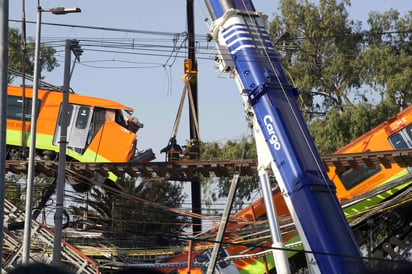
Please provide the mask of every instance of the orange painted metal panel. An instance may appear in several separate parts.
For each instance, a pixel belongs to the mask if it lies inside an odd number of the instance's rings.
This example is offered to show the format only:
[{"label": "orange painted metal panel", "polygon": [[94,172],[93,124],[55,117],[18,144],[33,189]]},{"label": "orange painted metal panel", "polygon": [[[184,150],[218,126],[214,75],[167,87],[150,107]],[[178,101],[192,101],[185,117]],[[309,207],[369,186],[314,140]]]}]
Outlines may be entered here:
[{"label": "orange painted metal panel", "polygon": [[[389,142],[388,139],[391,135],[404,128],[408,125],[412,123],[412,107],[407,108],[358,138],[353,141],[342,148],[335,152],[335,154],[356,153],[368,151],[379,151],[392,150],[394,149]],[[351,189],[346,189],[336,173],[336,167],[330,167],[328,173],[329,176],[336,186],[338,199],[344,201],[352,198],[369,191],[406,169],[403,167],[399,167],[397,164],[393,164],[391,169],[386,169],[381,165],[382,170],[364,181],[360,184]]]}]

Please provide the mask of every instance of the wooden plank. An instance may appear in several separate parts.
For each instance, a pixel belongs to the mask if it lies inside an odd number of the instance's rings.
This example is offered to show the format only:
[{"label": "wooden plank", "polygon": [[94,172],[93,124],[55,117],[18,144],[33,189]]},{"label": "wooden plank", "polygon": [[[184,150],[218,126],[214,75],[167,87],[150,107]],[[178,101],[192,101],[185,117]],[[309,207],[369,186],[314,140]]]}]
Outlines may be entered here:
[{"label": "wooden plank", "polygon": [[362,161],[363,161],[368,168],[369,169],[373,170],[376,169],[376,164],[367,156],[361,156]]},{"label": "wooden plank", "polygon": [[214,176],[221,177],[223,176],[223,174],[220,169],[219,170],[218,164],[211,164],[210,166],[210,170],[216,175]]},{"label": "wooden plank", "polygon": [[210,172],[208,171],[208,167],[206,166],[202,166],[198,167],[198,170],[200,174],[204,177],[210,177]]},{"label": "wooden plank", "polygon": [[359,170],[361,169],[358,163],[354,157],[348,157],[347,160],[351,168],[355,170]]},{"label": "wooden plank", "polygon": [[139,177],[139,174],[129,166],[125,169],[125,171],[129,176],[134,177]]},{"label": "wooden plank", "polygon": [[[210,177],[208,176],[227,177],[236,172],[240,172],[240,176],[252,176],[256,174],[257,164],[256,159],[247,159],[245,160],[213,161],[189,161],[165,162],[115,163],[98,163],[92,162],[88,163],[70,162],[66,163],[66,168],[73,171],[78,172],[84,176],[91,177],[98,174],[106,178],[111,171],[118,176],[122,176],[126,173],[133,177],[145,177],[150,178],[154,176],[167,178],[170,177],[182,180],[187,176],[197,176]],[[326,169],[335,166],[338,171],[344,171],[346,166],[356,169],[364,164],[371,168],[375,168],[376,165],[380,164],[385,168],[391,168],[395,163],[402,167],[412,166],[412,149],[405,149],[394,151],[384,151],[327,155],[321,157]],[[49,161],[36,161],[37,168],[35,172],[41,172],[48,176],[55,176],[57,172],[57,162]],[[6,170],[18,174],[27,173],[27,161],[6,160]]]},{"label": "wooden plank", "polygon": [[393,158],[396,163],[401,167],[406,167],[406,164],[403,158],[403,157],[400,152],[396,152],[393,154]]},{"label": "wooden plank", "polygon": [[253,176],[255,172],[248,166],[242,166],[242,168],[240,170],[240,176]]},{"label": "wooden plank", "polygon": [[180,173],[176,167],[174,166],[167,166],[167,172],[171,178],[175,178],[176,179],[182,177],[180,174]]},{"label": "wooden plank", "polygon": [[57,172],[49,166],[45,166],[43,162],[37,162],[39,161],[35,162],[35,169],[36,173],[42,173],[49,177],[55,177],[57,174]]},{"label": "wooden plank", "polygon": [[341,161],[337,158],[332,158],[331,160],[333,164],[336,168],[337,171],[340,172],[344,172],[345,170],[345,169]]},{"label": "wooden plank", "polygon": [[15,174],[27,173],[27,166],[23,165],[7,164],[6,162],[6,170],[7,170]]},{"label": "wooden plank", "polygon": [[322,159],[323,164],[326,171],[329,172],[329,165],[328,165],[326,160],[324,159]]},{"label": "wooden plank", "polygon": [[194,177],[195,173],[192,170],[188,165],[185,165],[181,167],[183,172],[185,173],[186,177]]},{"label": "wooden plank", "polygon": [[151,172],[143,165],[141,165],[137,167],[138,171],[139,173],[140,171],[141,176],[147,178],[151,178],[152,176]]},{"label": "wooden plank", "polygon": [[219,173],[223,175],[220,177],[230,177],[230,174],[228,168],[227,170],[227,166],[218,165],[217,168],[218,170],[219,168]]},{"label": "wooden plank", "polygon": [[[108,177],[109,175],[107,171],[102,168],[102,164],[99,164],[95,163],[93,164],[85,164],[88,170],[93,171],[91,172],[96,173],[103,177]],[[75,165],[72,166],[75,167]]]},{"label": "wooden plank", "polygon": [[118,166],[114,166],[108,165],[106,170],[111,172],[117,176],[118,177],[123,177],[125,173],[124,169],[122,167]]},{"label": "wooden plank", "polygon": [[378,154],[377,157],[379,161],[384,167],[384,168],[388,169],[392,168],[392,165],[387,157],[383,154]]},{"label": "wooden plank", "polygon": [[167,171],[166,167],[162,164],[157,164],[159,165],[156,165],[153,169],[156,175],[160,177],[166,177],[167,175]]},{"label": "wooden plank", "polygon": [[412,158],[410,154],[410,153],[405,152],[400,154],[403,156],[404,162],[405,162],[407,166],[412,166]]}]

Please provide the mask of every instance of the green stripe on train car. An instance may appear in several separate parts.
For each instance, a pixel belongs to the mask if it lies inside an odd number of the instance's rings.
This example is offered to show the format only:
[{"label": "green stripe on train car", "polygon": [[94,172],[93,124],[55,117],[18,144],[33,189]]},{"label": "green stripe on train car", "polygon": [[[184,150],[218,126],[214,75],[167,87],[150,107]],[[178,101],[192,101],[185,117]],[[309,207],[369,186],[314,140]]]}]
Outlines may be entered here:
[{"label": "green stripe on train car", "polygon": [[[110,162],[109,160],[95,152],[88,149],[82,154],[80,154],[70,149],[66,149],[66,154],[77,161],[82,162]],[[53,145],[53,136],[45,134],[36,134],[36,148],[39,149],[53,151],[57,153],[59,150],[59,146]],[[14,146],[22,146],[22,136],[21,131],[13,130],[7,130],[6,139],[6,144]],[[116,183],[117,177],[113,173],[109,173],[109,179]],[[30,135],[28,132],[26,135],[26,146],[29,147],[30,145]]]},{"label": "green stripe on train car", "polygon": [[[263,257],[250,264],[240,270],[240,274],[262,274],[266,273],[265,262]],[[300,251],[303,251],[303,246],[300,242],[300,238],[299,236],[295,236],[289,240],[284,244],[287,246],[296,246],[292,248],[289,248],[292,250],[287,252],[287,255],[289,259],[295,255]],[[269,254],[265,256],[267,265],[269,270],[271,270],[275,268],[274,258],[273,257],[273,253],[269,253]]]},{"label": "green stripe on train car", "polygon": [[[346,217],[348,221],[363,214],[369,210],[374,206],[378,204],[392,195],[398,192],[408,186],[411,182],[410,181],[403,184],[394,187],[383,192],[379,193],[374,196],[362,200],[355,204],[350,206],[343,209]],[[382,184],[381,185],[392,181],[410,173],[406,169],[401,172],[393,176]]]}]

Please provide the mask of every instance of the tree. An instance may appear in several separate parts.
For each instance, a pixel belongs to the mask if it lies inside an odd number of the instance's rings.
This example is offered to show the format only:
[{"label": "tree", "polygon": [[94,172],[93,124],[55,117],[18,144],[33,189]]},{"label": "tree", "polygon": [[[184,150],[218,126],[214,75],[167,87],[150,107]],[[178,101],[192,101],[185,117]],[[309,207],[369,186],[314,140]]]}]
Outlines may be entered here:
[{"label": "tree", "polygon": [[[292,84],[301,90],[300,102],[304,113],[308,113],[306,118],[320,154],[330,154],[392,116],[408,103],[412,101],[411,95],[412,69],[411,11],[402,19],[397,12],[392,10],[383,14],[371,13],[368,21],[370,30],[361,30],[362,23],[349,20],[346,7],[350,6],[350,0],[319,0],[317,5],[308,0],[280,0],[280,14],[276,14],[269,26],[269,32],[281,59],[282,64]],[[240,143],[230,141],[222,147],[215,143],[202,146],[203,158],[212,157],[216,159],[240,159]],[[259,184],[257,179],[248,184],[240,187],[241,197],[245,198]],[[220,192],[213,199],[225,195],[229,186],[228,179],[219,179]]]},{"label": "tree", "polygon": [[[90,193],[88,204],[93,210],[87,214],[94,217],[87,221],[94,223],[94,226],[102,228],[106,237],[116,236],[117,239],[127,239],[131,240],[140,237],[144,237],[151,240],[155,239],[158,244],[166,244],[169,236],[164,234],[172,234],[181,232],[187,224],[187,217],[185,217],[143,201],[144,200],[155,203],[171,208],[180,208],[185,197],[182,193],[182,185],[178,183],[174,183],[164,180],[143,180],[139,182],[132,178],[127,178],[121,182],[122,192],[127,194],[127,196],[101,189],[97,187],[93,187]],[[83,215],[84,207],[76,206],[72,206],[71,211],[72,215]],[[139,198],[134,200],[131,196]],[[126,244],[132,244],[129,240]],[[161,242],[157,241],[161,238]]]},{"label": "tree", "polygon": [[402,19],[398,11],[392,9],[381,14],[374,12],[370,13],[368,23],[370,26],[370,31],[366,33],[365,42],[367,46],[362,52],[361,57],[361,69],[364,83],[369,85],[378,92],[382,99],[398,104],[402,108],[412,101],[412,9]]},{"label": "tree", "polygon": [[397,11],[391,10],[381,14],[374,12],[370,13],[368,21],[369,30],[361,30],[361,23],[350,21],[345,8],[351,4],[349,0],[338,1],[334,0],[320,0],[318,6],[307,0],[281,0],[281,15],[276,15],[270,26],[270,33],[280,54],[282,63],[293,84],[301,90],[302,105],[304,113],[308,113],[307,120],[316,143],[321,153],[331,153],[390,117],[411,102],[412,78],[412,10],[402,18]]},{"label": "tree", "polygon": [[[31,39],[27,44],[27,46],[23,51],[22,42],[22,35],[17,28],[9,28],[8,33],[8,68],[20,72],[24,71],[27,74],[32,75],[34,71],[34,43]],[[58,66],[57,60],[53,55],[57,52],[54,48],[43,45],[41,47],[40,69],[47,69],[47,71],[51,71]],[[21,194],[26,192],[22,188],[21,190],[20,184],[9,184],[5,194],[7,199],[9,199],[18,206],[24,205],[25,197]],[[34,196],[34,201],[37,201],[41,199],[42,191],[38,190],[37,187],[43,190],[49,187],[52,182],[48,179],[40,176],[36,176],[36,180]],[[8,83],[12,83],[15,76],[9,73],[8,78]]]},{"label": "tree", "polygon": [[[21,72],[24,70],[26,74],[33,75],[34,69],[34,57],[35,45],[34,41],[30,39],[27,45],[26,49],[22,48],[22,36],[18,29],[13,28],[9,28],[8,34],[9,44],[8,54],[9,68],[16,71]],[[40,71],[45,69],[50,72],[56,67],[58,66],[57,60],[55,57],[56,50],[52,47],[41,45],[41,50],[40,48],[41,56],[39,62]],[[9,75],[8,82],[11,83],[14,79],[14,75]]]},{"label": "tree", "polygon": [[281,15],[276,15],[270,25],[270,32],[282,58],[283,67],[287,70],[293,84],[301,90],[301,96],[305,110],[311,113],[323,114],[335,108],[341,109],[344,104],[351,105],[353,100],[350,95],[350,90],[361,87],[361,79],[358,72],[358,56],[361,50],[361,36],[358,32],[360,25],[349,20],[345,7],[350,4],[350,1],[320,0],[319,7],[307,0],[282,0],[280,4]]},{"label": "tree", "polygon": [[249,137],[243,136],[239,141],[235,140],[229,140],[222,146],[215,142],[205,143],[201,142],[201,160],[222,160],[245,159],[249,159],[256,158],[256,150],[255,143],[254,139]]},{"label": "tree", "polygon": [[[337,110],[333,110],[329,112],[325,119],[318,119],[312,122],[309,126],[311,132],[318,150],[321,155],[331,154],[384,121],[399,111],[399,108],[395,105],[384,101],[377,105],[364,103],[351,106],[350,111],[340,112]],[[342,106],[346,109],[350,108],[346,106]]]},{"label": "tree", "polygon": [[[215,142],[201,144],[201,160],[231,160],[235,159],[239,160],[244,159],[255,159],[257,156],[255,142],[253,138],[243,136],[239,141],[235,140],[229,140],[222,146]],[[229,191],[231,180],[233,178],[221,177],[219,179],[213,178],[208,178],[203,180],[203,190],[206,197],[203,201],[208,205],[209,205],[218,199],[227,196]],[[243,205],[245,201],[250,199],[252,194],[259,186],[259,180],[257,176],[252,176],[248,177],[246,176],[241,178],[237,188],[235,205],[240,208]],[[218,184],[215,192],[211,186],[214,183]]]},{"label": "tree", "polygon": [[[24,208],[25,203],[26,199],[27,176],[22,174],[16,174],[8,173],[6,176],[5,191],[5,195],[6,199],[14,205],[20,208]],[[41,205],[41,201],[47,198],[47,193],[49,188],[55,189],[55,182],[54,178],[48,177],[43,174],[39,174],[35,179],[33,187],[33,201],[34,207],[33,218],[37,218],[41,212],[44,208],[44,205]]]}]

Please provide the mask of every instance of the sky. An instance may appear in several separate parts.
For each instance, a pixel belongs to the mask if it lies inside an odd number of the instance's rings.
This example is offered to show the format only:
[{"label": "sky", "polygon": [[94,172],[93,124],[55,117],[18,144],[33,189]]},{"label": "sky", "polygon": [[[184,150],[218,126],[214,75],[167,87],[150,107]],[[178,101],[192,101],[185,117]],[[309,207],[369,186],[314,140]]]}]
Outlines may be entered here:
[{"label": "sky", "polygon": [[[56,46],[57,52],[56,56],[61,66],[50,73],[43,73],[44,81],[59,86],[63,85],[64,39],[78,39],[84,50],[79,63],[75,65],[71,81],[71,87],[76,93],[113,100],[135,109],[134,115],[145,125],[138,133],[138,146],[141,151],[152,147],[158,161],[164,160],[165,155],[160,153],[161,149],[166,146],[171,135],[183,88],[183,61],[187,55],[185,49],[179,47],[184,42],[181,35],[173,35],[184,33],[186,29],[186,0],[126,0],[114,1],[90,0],[43,0],[39,2],[43,9],[58,7],[81,7],[82,13],[62,15],[54,15],[46,12],[42,13],[42,22],[66,25],[86,26],[95,28],[88,28],[42,25],[41,40],[51,46]],[[228,140],[238,139],[250,133],[244,115],[242,103],[234,80],[217,72],[213,62],[213,43],[207,43],[205,37],[209,31],[206,20],[209,16],[203,0],[199,0],[195,2],[195,30],[198,49],[196,55],[198,59],[198,95],[200,136],[202,141],[224,143]],[[352,6],[349,10],[349,18],[364,21],[370,11],[385,11],[391,8],[397,9],[403,15],[407,11],[412,9],[412,0],[352,0]],[[189,138],[188,105],[186,100],[177,136],[178,143],[184,145]],[[278,9],[279,0],[253,0],[256,10],[265,13],[271,18]],[[10,20],[20,20],[22,16],[22,1],[11,0],[9,15]],[[25,3],[27,21],[36,22],[37,0],[30,0]],[[35,24],[29,23],[27,27],[27,37],[35,38]],[[22,23],[11,21],[10,27],[20,28]],[[122,50],[115,50],[110,42],[125,48]],[[146,47],[137,51],[133,47],[143,43]],[[159,45],[168,45],[166,50],[160,50]],[[112,31],[108,29],[116,29],[124,31]]]}]

